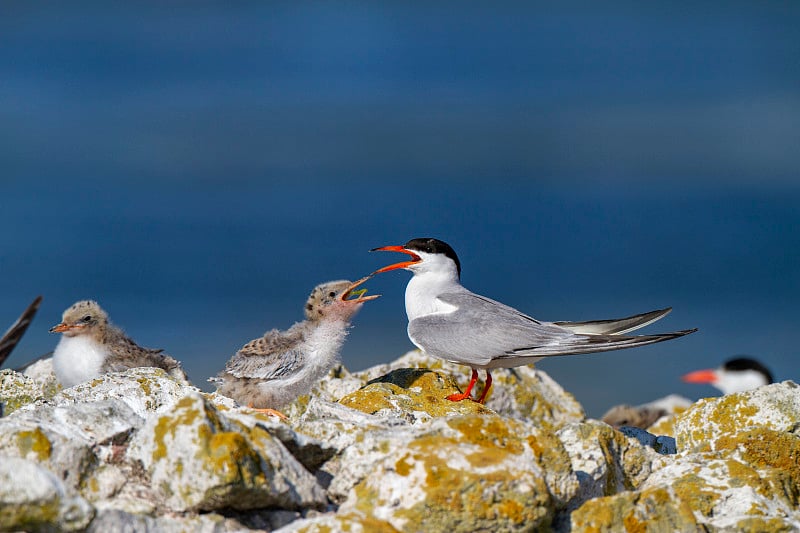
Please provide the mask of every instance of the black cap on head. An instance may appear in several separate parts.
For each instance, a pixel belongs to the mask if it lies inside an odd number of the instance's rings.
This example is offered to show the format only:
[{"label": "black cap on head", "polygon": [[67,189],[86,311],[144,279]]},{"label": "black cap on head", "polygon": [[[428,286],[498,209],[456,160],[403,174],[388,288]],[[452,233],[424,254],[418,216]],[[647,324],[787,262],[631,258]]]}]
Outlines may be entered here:
[{"label": "black cap on head", "polygon": [[769,370],[759,362],[751,358],[743,357],[736,357],[738,358],[730,359],[723,364],[723,368],[728,371],[737,371],[754,370],[764,374],[769,383],[773,383],[773,378]]},{"label": "black cap on head", "polygon": [[432,254],[438,253],[446,256],[455,262],[459,278],[460,278],[461,268],[460,262],[456,253],[452,247],[443,241],[433,238],[416,238],[407,242],[403,247],[410,250],[414,250]]}]

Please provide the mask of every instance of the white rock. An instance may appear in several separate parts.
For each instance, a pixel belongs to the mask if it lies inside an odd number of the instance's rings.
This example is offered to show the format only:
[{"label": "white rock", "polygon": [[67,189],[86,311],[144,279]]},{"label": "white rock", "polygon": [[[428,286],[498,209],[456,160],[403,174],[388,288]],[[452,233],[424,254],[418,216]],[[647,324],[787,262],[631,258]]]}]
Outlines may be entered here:
[{"label": "white rock", "polygon": [[222,516],[209,514],[194,516],[169,516],[151,517],[128,513],[118,510],[99,511],[86,533],[132,533],[137,532],[170,533],[225,533],[233,531],[245,531],[245,528],[237,529],[226,523],[227,522]]},{"label": "white rock", "polygon": [[678,449],[682,453],[715,449],[717,440],[724,436],[745,431],[752,428],[765,427],[775,431],[800,434],[800,386],[791,381],[783,381],[755,389],[714,398],[702,399],[677,417],[675,424],[675,433]]},{"label": "white rock", "polygon": [[95,514],[91,505],[78,495],[68,491],[57,477],[34,463],[23,459],[3,456],[0,460],[0,530],[6,531],[23,530],[62,530],[66,531],[83,530]]},{"label": "white rock", "polygon": [[[493,385],[485,405],[499,414],[523,420],[530,420],[546,423],[557,428],[569,423],[585,419],[584,410],[577,400],[544,372],[530,365],[507,369],[492,369]],[[412,350],[390,363],[375,366],[352,375],[366,382],[380,377],[394,370],[402,368],[427,368],[437,370],[453,376],[463,391],[472,376],[468,367],[428,356],[419,350]],[[482,380],[476,387],[483,386]],[[472,397],[477,397],[475,390]]]},{"label": "white rock", "polygon": [[570,510],[576,508],[590,499],[636,488],[656,469],[663,467],[667,460],[649,446],[643,446],[637,439],[627,437],[601,421],[587,420],[586,422],[569,424],[556,433],[570,456],[573,471],[577,473],[580,488],[569,505]]},{"label": "white rock", "polygon": [[707,454],[692,454],[682,458],[653,473],[640,488],[644,490],[663,487],[673,491],[678,490],[675,497],[680,497],[681,493],[678,487],[685,483],[691,483],[693,494],[703,494],[711,506],[706,513],[695,511],[696,520],[714,530],[724,529],[739,530],[738,523],[757,517],[782,517],[784,525],[790,525],[800,531],[800,512],[791,498],[775,497],[782,490],[773,490],[773,494],[765,495],[760,487],[745,484],[741,472],[752,474],[754,479],[759,479],[758,474],[745,464],[734,458],[717,459]]},{"label": "white rock", "polygon": [[52,357],[46,357],[33,362],[24,368],[23,374],[28,377],[34,380],[40,388],[44,397],[48,398],[53,396],[61,387],[54,373]]},{"label": "white rock", "polygon": [[150,477],[153,486],[161,495],[166,506],[175,511],[198,510],[210,510],[223,508],[246,509],[273,507],[292,509],[323,507],[327,501],[324,492],[315,479],[286,449],[279,440],[261,427],[250,429],[223,416],[201,393],[189,393],[167,413],[150,417],[132,439],[128,451],[128,457],[139,460]]},{"label": "white rock", "polygon": [[144,367],[131,369],[124,372],[105,374],[91,381],[63,390],[52,398],[52,402],[58,406],[90,401],[118,400],[126,404],[139,416],[144,418],[150,413],[161,413],[168,410],[187,393],[200,391],[196,387],[185,385],[171,377],[162,369]]}]

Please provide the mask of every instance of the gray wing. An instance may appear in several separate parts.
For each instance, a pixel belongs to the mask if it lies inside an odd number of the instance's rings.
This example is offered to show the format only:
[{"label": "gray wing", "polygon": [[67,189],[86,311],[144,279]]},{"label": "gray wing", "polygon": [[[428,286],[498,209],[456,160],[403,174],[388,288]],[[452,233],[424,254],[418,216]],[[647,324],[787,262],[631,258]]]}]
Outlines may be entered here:
[{"label": "gray wing", "polygon": [[666,308],[653,311],[624,318],[592,321],[578,322],[558,321],[553,323],[557,325],[568,329],[575,333],[582,334],[622,334],[630,332],[646,326],[662,318],[671,312],[672,308]]},{"label": "gray wing", "polygon": [[575,335],[567,329],[548,323],[543,323],[504,304],[470,292],[440,294],[439,299],[459,308],[452,313],[423,316],[409,322],[408,333],[412,341],[423,348],[428,354],[448,360],[481,366],[489,364],[493,359],[510,354],[521,348],[531,346],[556,346]]},{"label": "gray wing", "polygon": [[621,349],[655,343],[683,336],[697,330],[687,330],[658,335],[630,336],[615,334],[577,334],[569,329],[553,323],[541,322],[506,305],[469,292],[441,294],[440,299],[459,308],[454,313],[421,317],[409,323],[409,337],[417,344],[422,346],[429,354],[449,360],[481,367],[526,365],[526,360],[540,357],[581,354]]},{"label": "gray wing", "polygon": [[38,296],[23,312],[17,320],[7,331],[0,340],[0,367],[5,362],[29,326],[39,307],[42,300],[42,296]]},{"label": "gray wing", "polygon": [[295,374],[304,364],[304,359],[301,352],[297,350],[288,350],[288,351],[266,355],[245,355],[238,353],[226,365],[225,372],[237,378],[251,378],[265,380],[272,380]]},{"label": "gray wing", "polygon": [[278,379],[295,373],[305,365],[305,356],[297,347],[303,339],[303,328],[296,325],[284,333],[274,330],[268,332],[261,338],[253,340],[242,348],[237,353],[226,365],[225,372],[237,378],[254,378],[264,380]]}]

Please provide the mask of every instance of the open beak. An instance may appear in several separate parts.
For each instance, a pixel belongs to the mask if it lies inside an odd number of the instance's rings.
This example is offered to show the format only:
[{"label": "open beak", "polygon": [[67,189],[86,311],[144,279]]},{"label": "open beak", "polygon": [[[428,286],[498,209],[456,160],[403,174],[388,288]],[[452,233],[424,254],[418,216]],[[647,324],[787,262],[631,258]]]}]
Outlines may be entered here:
[{"label": "open beak", "polygon": [[49,332],[54,333],[59,333],[67,331],[73,329],[85,327],[80,325],[69,325],[65,323],[60,323],[50,328]]},{"label": "open beak", "polygon": [[393,246],[387,246],[375,248],[369,251],[387,251],[404,253],[412,257],[411,261],[406,261],[393,264],[387,266],[379,269],[372,273],[372,275],[390,271],[392,270],[406,268],[411,265],[417,263],[421,260],[420,256],[402,246],[395,245]]},{"label": "open beak", "polygon": [[691,383],[714,383],[717,381],[717,377],[716,372],[712,369],[705,369],[692,372],[685,375],[681,378],[684,382]]},{"label": "open beak", "polygon": [[[376,295],[364,296],[368,289],[364,288],[358,291],[354,290],[372,277],[372,275],[361,278],[348,287],[340,296],[341,301],[351,303],[362,303],[366,301],[377,299],[381,295]],[[358,293],[356,297],[351,298],[354,292]]]}]

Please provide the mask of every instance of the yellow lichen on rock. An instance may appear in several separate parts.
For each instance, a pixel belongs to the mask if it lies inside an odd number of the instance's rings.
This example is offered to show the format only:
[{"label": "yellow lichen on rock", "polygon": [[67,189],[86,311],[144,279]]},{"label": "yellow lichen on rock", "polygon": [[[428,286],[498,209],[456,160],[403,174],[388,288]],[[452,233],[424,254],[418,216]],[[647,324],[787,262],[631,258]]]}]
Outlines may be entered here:
[{"label": "yellow lichen on rock", "polygon": [[21,431],[16,434],[17,443],[21,458],[29,454],[33,454],[39,461],[45,461],[50,458],[52,450],[52,444],[45,434],[38,427],[28,431]]},{"label": "yellow lichen on rock", "polygon": [[0,404],[2,404],[2,413],[5,417],[23,406],[33,402],[43,395],[38,385],[31,379],[10,369],[0,370]]},{"label": "yellow lichen on rock", "polygon": [[435,425],[403,446],[401,455],[390,462],[385,461],[356,485],[350,499],[342,506],[391,523],[394,528],[436,532],[532,530],[549,526],[555,502],[540,464],[541,450],[534,451],[530,443],[530,429],[518,422],[493,415],[471,414],[449,418]]},{"label": "yellow lichen on rock", "polygon": [[481,413],[493,413],[489,408],[468,399],[457,403],[446,399],[447,395],[460,392],[451,377],[426,369],[403,368],[371,381],[361,389],[342,398],[338,403],[369,414],[373,414],[383,411],[395,411],[399,413],[419,413],[435,417],[458,414]]},{"label": "yellow lichen on rock", "polygon": [[764,427],[777,431],[793,432],[800,417],[800,395],[797,394],[798,386],[792,382],[785,382],[765,386],[749,391],[731,394],[721,397],[700,400],[675,419],[675,433],[678,449],[684,452],[700,452],[717,450],[718,440],[755,428]]},{"label": "yellow lichen on rock", "polygon": [[696,521],[691,508],[684,502],[675,499],[667,488],[657,488],[641,492],[625,492],[588,501],[571,514],[572,533],[615,533],[623,530],[628,533],[663,532],[678,532],[687,533],[705,530]]}]

